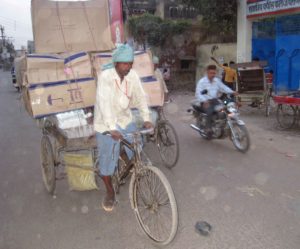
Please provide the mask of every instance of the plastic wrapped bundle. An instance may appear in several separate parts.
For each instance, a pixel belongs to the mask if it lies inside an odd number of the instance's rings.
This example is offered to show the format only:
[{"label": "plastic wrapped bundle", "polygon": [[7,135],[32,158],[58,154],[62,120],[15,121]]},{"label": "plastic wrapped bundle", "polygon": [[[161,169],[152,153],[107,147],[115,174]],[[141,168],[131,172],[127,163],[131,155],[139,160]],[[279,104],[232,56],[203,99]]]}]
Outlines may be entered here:
[{"label": "plastic wrapped bundle", "polygon": [[64,113],[57,114],[56,117],[56,122],[57,126],[64,136],[69,139],[88,137],[92,136],[94,132],[93,124],[89,124],[88,119],[92,117],[93,116],[92,112],[88,112],[86,113],[82,108],[81,110],[77,110]]}]

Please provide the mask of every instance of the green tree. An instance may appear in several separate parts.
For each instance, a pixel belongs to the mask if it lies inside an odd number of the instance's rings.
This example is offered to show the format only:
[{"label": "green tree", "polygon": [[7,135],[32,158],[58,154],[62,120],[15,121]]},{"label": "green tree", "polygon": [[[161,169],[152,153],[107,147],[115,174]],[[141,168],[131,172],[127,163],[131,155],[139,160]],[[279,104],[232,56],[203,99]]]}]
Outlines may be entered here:
[{"label": "green tree", "polygon": [[199,10],[199,14],[203,16],[203,23],[207,29],[208,34],[218,34],[222,37],[231,37],[231,39],[236,39],[237,21],[237,0],[182,0],[183,3],[189,6],[192,6]]},{"label": "green tree", "polygon": [[164,20],[154,15],[146,13],[140,16],[133,16],[129,18],[128,23],[128,28],[129,32],[138,43],[144,45],[148,44],[152,46],[163,47],[168,39],[169,38],[175,35],[180,34],[184,32],[191,26],[190,22],[183,20],[176,21],[168,20]]},{"label": "green tree", "polygon": [[14,54],[15,53],[15,49],[13,43],[11,42],[7,42],[6,45],[7,50],[10,54]]}]

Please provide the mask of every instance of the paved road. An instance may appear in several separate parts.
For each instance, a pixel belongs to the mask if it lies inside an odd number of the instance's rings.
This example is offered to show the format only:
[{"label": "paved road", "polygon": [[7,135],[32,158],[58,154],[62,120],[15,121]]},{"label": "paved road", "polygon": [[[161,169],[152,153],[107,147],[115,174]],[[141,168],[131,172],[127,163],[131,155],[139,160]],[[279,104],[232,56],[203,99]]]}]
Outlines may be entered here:
[{"label": "paved road", "polygon": [[[170,172],[161,166],[158,159],[154,160],[165,173],[173,186],[178,202],[180,219],[179,232],[173,244],[166,248],[179,249],[300,249],[300,132],[296,130],[291,132],[279,132],[274,125],[274,118],[267,119],[258,111],[244,110],[244,118],[249,128],[252,139],[252,147],[248,154],[244,155],[235,150],[229,140],[208,142],[201,139],[188,126],[190,119],[185,111],[192,96],[181,93],[174,96],[175,102],[168,106],[167,113],[178,131],[181,145],[181,156],[177,167]],[[136,222],[128,200],[128,184],[123,188],[119,197],[119,204],[113,213],[107,215],[100,207],[101,199],[103,195],[103,186],[99,191],[85,192],[70,192],[66,182],[58,182],[56,198],[49,197],[44,190],[40,171],[39,148],[41,133],[23,109],[18,95],[11,85],[8,73],[0,72],[0,225],[0,249],[7,249],[122,249],[156,249],[141,233]],[[194,224],[200,220],[205,220],[214,227],[210,237],[204,237],[195,233]]]}]

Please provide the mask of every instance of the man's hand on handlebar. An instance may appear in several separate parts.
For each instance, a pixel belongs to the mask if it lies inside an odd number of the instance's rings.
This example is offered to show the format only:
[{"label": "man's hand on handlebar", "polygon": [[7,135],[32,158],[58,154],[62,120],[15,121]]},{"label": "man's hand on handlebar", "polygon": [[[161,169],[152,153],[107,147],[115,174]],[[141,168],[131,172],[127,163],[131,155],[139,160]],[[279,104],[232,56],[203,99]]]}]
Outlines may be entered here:
[{"label": "man's hand on handlebar", "polygon": [[112,138],[117,141],[124,139],[123,138],[122,134],[118,131],[117,130],[113,130],[109,132]]},{"label": "man's hand on handlebar", "polygon": [[238,92],[234,91],[236,92],[233,92],[234,97],[235,96],[238,96],[239,95]]},{"label": "man's hand on handlebar", "polygon": [[146,129],[154,129],[154,126],[151,122],[147,121],[143,123],[145,124],[142,126]]},{"label": "man's hand on handlebar", "polygon": [[209,108],[210,104],[209,101],[205,101],[207,102],[203,102],[203,106],[205,109]]}]

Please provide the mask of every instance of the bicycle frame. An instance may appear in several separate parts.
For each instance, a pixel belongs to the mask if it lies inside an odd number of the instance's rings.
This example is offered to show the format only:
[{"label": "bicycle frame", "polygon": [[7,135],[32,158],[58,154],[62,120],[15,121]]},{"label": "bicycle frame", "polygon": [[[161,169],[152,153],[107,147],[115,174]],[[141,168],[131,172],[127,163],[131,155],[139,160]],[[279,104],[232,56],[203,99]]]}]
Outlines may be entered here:
[{"label": "bicycle frame", "polygon": [[[141,135],[139,134],[133,134],[133,142],[131,143],[127,140],[122,138],[120,146],[124,146],[131,150],[134,154],[133,156],[134,158],[134,167],[132,168],[136,168],[140,166],[141,157],[140,155],[139,146],[141,146],[141,143],[137,140],[139,139]],[[125,165],[128,167],[131,165]]]}]

